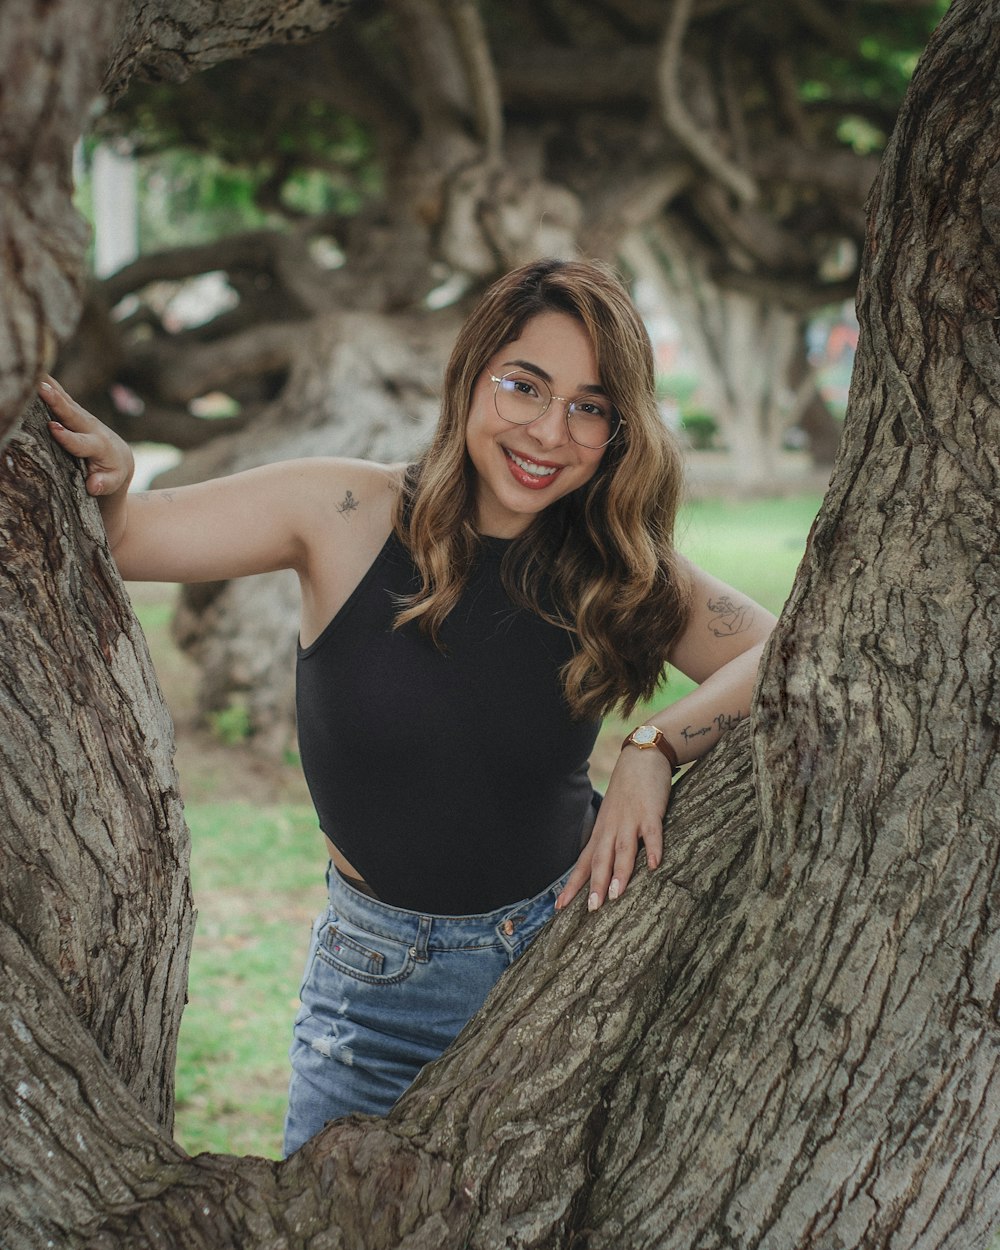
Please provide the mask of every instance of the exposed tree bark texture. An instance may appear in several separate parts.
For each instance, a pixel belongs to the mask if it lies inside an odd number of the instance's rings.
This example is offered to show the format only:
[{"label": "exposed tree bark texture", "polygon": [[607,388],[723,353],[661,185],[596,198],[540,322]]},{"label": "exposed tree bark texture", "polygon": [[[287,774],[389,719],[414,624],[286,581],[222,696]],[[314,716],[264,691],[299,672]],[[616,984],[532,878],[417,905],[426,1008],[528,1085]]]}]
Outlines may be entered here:
[{"label": "exposed tree bark texture", "polygon": [[194,72],[276,42],[292,42],[311,37],[338,20],[351,4],[351,0],[224,0],[207,6],[203,0],[171,0],[167,3],[151,4],[144,0],[126,0],[104,79],[104,89],[112,98],[122,92],[134,74],[180,82]]},{"label": "exposed tree bark texture", "polygon": [[173,734],[142,635],[109,555],[96,505],[86,496],[81,476],[47,437],[38,404],[30,429],[17,433],[0,455],[0,547],[0,649],[6,658],[0,692],[0,819],[4,833],[0,848],[0,923],[17,933],[62,986],[70,1006],[135,1097],[168,1129],[173,1122],[173,1070],[180,1005],[184,999],[193,916],[187,878],[189,846],[172,762]]},{"label": "exposed tree bark texture", "polygon": [[328,27],[348,7],[350,0],[257,0],[252,5],[240,0],[208,5],[202,0],[176,0],[159,4],[128,0],[104,0],[96,6],[86,0],[5,0],[0,13],[0,77],[4,84],[0,147],[6,176],[0,181],[0,235],[4,300],[0,316],[0,446],[27,402],[38,374],[52,363],[58,343],[69,336],[80,313],[87,229],[71,203],[71,153],[89,113],[97,107],[99,89],[119,93],[138,69],[177,79],[203,65],[240,55],[275,39],[298,40]]},{"label": "exposed tree bark texture", "polygon": [[[114,586],[87,507],[79,520],[59,495],[51,515],[40,449],[27,431],[10,450],[4,480],[22,514],[0,616],[11,637],[0,653],[5,753],[8,715],[20,715],[29,754],[0,769],[5,864],[0,953],[9,974],[0,985],[1,1220],[4,1247],[113,1250],[159,1246],[328,1248],[591,1247],[985,1250],[1000,1219],[1000,931],[1000,708],[997,666],[1000,583],[996,559],[1000,489],[1000,214],[1000,2],[957,0],[921,62],[876,187],[859,311],[862,335],[843,448],[789,605],[769,650],[753,719],[754,794],[744,725],[682,781],[668,817],[665,862],[595,916],[578,901],[499,984],[480,1016],[383,1122],[356,1117],[334,1124],[285,1164],[208,1155],[188,1161],[141,1112],[115,1069],[128,1059],[95,1042],[49,939],[7,903],[25,886],[11,853],[46,845],[51,820],[81,807],[94,786],[140,810],[158,807],[151,737],[133,736],[136,775],[113,744],[98,777],[46,752],[48,741],[113,742],[151,688],[147,665],[107,622]],[[74,875],[97,842],[85,820],[43,870],[73,899]],[[177,851],[163,853],[165,915],[178,925],[188,905]],[[148,852],[134,820],[120,840],[124,893]],[[103,873],[77,922],[103,924]],[[181,1004],[153,992],[166,1030],[172,1032]],[[148,930],[136,929],[135,966],[156,957]],[[43,604],[22,602],[27,577],[47,577]],[[100,962],[105,931],[82,931],[88,960]],[[169,1079],[163,1070],[134,1075],[140,1089]],[[73,596],[86,607],[79,625],[64,618]],[[39,667],[64,680],[42,696]],[[32,525],[44,539],[30,556]]]},{"label": "exposed tree bark texture", "polygon": [[0,242],[4,296],[0,310],[0,447],[27,402],[38,373],[53,360],[57,343],[70,335],[80,311],[86,227],[71,204],[70,157],[84,117],[96,95],[107,49],[121,5],[110,2],[97,8],[77,0],[7,0],[0,10],[0,81],[4,82],[3,108],[0,112],[0,150],[6,175],[0,181]]},{"label": "exposed tree bark texture", "polygon": [[[867,265],[859,306],[862,339],[840,461],[775,643],[759,703],[755,754],[766,785],[755,874],[777,918],[772,943],[794,943],[814,969],[796,997],[777,977],[756,981],[746,1005],[785,1002],[792,1079],[782,1082],[772,1145],[754,1153],[742,1209],[760,1198],[760,1178],[772,1172],[792,1199],[815,1202],[814,1244],[984,1245],[999,1221],[1000,1038],[998,1034],[1000,781],[997,627],[1000,611],[997,535],[1000,530],[1000,418],[998,154],[1000,150],[1000,30],[998,6],[955,4],[920,67],[872,196]],[[754,1076],[766,1085],[773,1058],[758,1049],[771,1009],[753,1020],[745,1050],[764,1061]],[[777,1245],[796,1202],[767,1214]],[[787,1110],[798,1103],[813,1113],[792,1118]]]},{"label": "exposed tree bark texture", "polygon": [[[28,1075],[32,1097],[15,1096],[15,1105],[56,1102],[54,1112],[29,1116],[30,1130],[0,1145],[0,1164],[18,1158],[20,1171],[1,1194],[5,1248],[41,1247],[54,1238],[59,1247],[116,1250],[160,1244],[217,1250],[274,1246],[346,1248],[548,1246],[565,1245],[571,1229],[588,1227],[586,1208],[596,1158],[619,1149],[611,1136],[638,1126],[628,1115],[624,1125],[606,1114],[616,1084],[630,1071],[649,1084],[662,1058],[648,1039],[651,1024],[714,924],[746,895],[755,827],[741,817],[754,806],[745,727],[737,731],[678,790],[672,819],[677,829],[660,870],[636,878],[618,907],[591,918],[581,903],[559,918],[494,992],[478,1019],[441,1061],[427,1070],[385,1122],[359,1116],[337,1123],[286,1164],[205,1155],[189,1161],[121,1101],[120,1086],[77,1025],[68,1019],[60,995],[18,940],[0,929],[3,956],[17,974],[2,1008],[20,1022],[10,1064]],[[76,1095],[66,1073],[82,1072],[85,1097]],[[65,1157],[69,1126],[79,1147]],[[82,1169],[78,1157],[97,1161]]]}]

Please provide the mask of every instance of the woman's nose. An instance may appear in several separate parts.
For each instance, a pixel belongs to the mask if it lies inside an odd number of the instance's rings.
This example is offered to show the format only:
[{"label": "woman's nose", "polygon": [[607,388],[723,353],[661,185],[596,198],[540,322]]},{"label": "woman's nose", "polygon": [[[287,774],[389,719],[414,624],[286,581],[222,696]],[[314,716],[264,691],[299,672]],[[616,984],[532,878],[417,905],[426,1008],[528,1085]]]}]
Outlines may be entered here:
[{"label": "woman's nose", "polygon": [[560,446],[569,439],[567,420],[567,402],[554,396],[546,411],[527,427],[537,443],[542,446],[551,447]]}]

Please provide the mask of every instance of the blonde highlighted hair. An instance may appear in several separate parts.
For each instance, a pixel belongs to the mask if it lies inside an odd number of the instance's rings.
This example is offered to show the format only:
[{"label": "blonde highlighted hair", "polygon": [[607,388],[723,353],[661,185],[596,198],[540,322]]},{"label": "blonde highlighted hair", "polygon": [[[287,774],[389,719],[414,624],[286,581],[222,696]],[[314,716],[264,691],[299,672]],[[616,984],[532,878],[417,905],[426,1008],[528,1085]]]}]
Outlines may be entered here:
[{"label": "blonde highlighted hair", "polygon": [[575,717],[597,718],[619,705],[624,716],[654,693],[670,648],[686,621],[689,593],[672,542],[681,481],[680,453],[660,417],[655,398],[653,357],[649,337],[625,287],[614,271],[601,263],[544,260],[511,272],[488,289],[459,332],[446,372],[442,412],[434,438],[421,459],[409,469],[396,518],[396,532],[411,552],[423,584],[397,614],[396,627],[414,620],[438,644],[441,624],[457,603],[481,541],[476,530],[476,474],[466,449],[466,426],[476,381],[496,351],[518,338],[529,320],[545,311],[570,314],[584,326],[593,347],[601,383],[625,422],[587,483],[542,511],[505,554],[501,574],[513,600],[574,633],[577,650],[562,672],[565,695]]}]

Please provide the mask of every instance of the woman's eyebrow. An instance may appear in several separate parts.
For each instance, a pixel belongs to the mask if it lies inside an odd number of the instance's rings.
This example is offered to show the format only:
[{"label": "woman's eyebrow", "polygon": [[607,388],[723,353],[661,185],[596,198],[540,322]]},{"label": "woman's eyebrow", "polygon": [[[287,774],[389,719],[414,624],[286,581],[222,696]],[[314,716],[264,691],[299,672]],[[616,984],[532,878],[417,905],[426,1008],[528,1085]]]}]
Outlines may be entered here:
[{"label": "woman's eyebrow", "polygon": [[[550,374],[540,366],[530,361],[517,359],[503,362],[500,368],[505,369],[512,367],[521,368],[534,373],[541,378],[552,388],[553,380]],[[588,383],[576,388],[579,393],[608,395],[606,389],[599,383]]]}]

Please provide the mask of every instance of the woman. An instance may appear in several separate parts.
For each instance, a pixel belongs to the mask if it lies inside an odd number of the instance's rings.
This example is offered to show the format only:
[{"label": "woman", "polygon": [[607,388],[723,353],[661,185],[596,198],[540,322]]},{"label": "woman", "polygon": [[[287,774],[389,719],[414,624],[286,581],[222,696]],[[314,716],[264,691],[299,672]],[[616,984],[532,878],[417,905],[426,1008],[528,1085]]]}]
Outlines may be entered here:
[{"label": "woman", "polygon": [[[352,1111],[383,1113],[475,1013],[493,984],[551,916],[586,886],[592,911],[625,891],[641,844],[649,869],[658,865],[672,772],[710,747],[727,726],[746,716],[760,651],[774,619],[766,611],[680,557],[671,544],[679,483],[678,454],[657,413],[650,341],[624,287],[609,269],[593,263],[542,261],[512,272],[488,291],[461,331],[447,369],[442,416],[430,449],[409,469],[331,458],[285,462],[186,488],[127,495],[133,464],[128,446],[48,380],[40,391],[53,412],[52,437],[87,462],[87,489],[98,498],[113,555],[125,579],[199,582],[292,567],[303,592],[296,701],[303,766],[327,841],[330,905],[315,926],[294,1034],[285,1152],[296,1149],[329,1120]],[[592,793],[586,768],[603,713],[650,697],[666,661],[692,677],[700,687],[627,737],[602,801]]]}]

